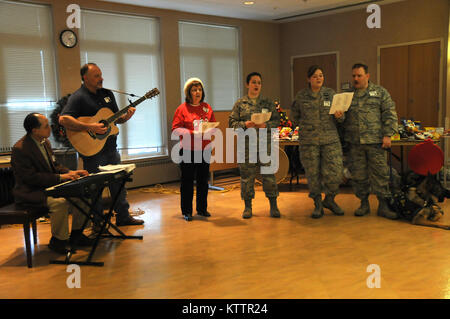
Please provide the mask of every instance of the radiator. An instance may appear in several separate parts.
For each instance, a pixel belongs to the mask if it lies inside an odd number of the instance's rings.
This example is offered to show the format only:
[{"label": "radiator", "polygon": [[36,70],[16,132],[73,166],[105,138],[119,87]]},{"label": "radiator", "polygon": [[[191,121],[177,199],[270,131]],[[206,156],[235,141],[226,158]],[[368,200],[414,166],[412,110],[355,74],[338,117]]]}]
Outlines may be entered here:
[{"label": "radiator", "polygon": [[0,168],[0,207],[11,203],[14,201],[12,193],[12,190],[14,186],[14,177],[13,172],[11,168]]},{"label": "radiator", "polygon": [[180,180],[180,171],[178,165],[173,163],[170,159],[165,159],[156,161],[140,162],[136,163],[136,168],[133,173],[132,177],[133,181],[126,184],[126,186],[128,189],[152,185],[156,184],[172,182]]}]

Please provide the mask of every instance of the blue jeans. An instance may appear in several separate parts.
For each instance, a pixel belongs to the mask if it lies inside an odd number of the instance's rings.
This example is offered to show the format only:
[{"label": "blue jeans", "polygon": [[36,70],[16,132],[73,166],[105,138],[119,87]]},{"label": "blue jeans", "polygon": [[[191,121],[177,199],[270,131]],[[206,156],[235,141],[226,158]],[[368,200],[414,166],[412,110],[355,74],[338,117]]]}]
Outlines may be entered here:
[{"label": "blue jeans", "polygon": [[[115,150],[104,150],[99,153],[93,156],[89,157],[82,157],[83,161],[84,169],[91,173],[95,173],[99,172],[98,167],[110,164],[115,165],[121,163],[120,154]],[[114,209],[117,215],[116,219],[124,219],[129,217],[129,208],[130,206],[126,198],[126,192],[124,187],[120,192],[119,196]],[[112,183],[109,187],[112,199],[114,198],[120,189],[120,183]]]}]

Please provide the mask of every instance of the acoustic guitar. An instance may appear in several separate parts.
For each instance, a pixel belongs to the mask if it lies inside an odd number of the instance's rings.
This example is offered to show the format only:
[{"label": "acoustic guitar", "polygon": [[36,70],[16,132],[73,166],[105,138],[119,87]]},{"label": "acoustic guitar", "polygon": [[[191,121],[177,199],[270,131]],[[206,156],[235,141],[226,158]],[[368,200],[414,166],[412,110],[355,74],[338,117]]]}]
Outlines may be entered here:
[{"label": "acoustic guitar", "polygon": [[92,156],[100,152],[103,148],[109,136],[118,134],[119,130],[115,123],[120,117],[127,113],[128,109],[131,107],[135,107],[144,101],[144,100],[152,98],[160,94],[159,89],[154,88],[143,96],[118,112],[114,113],[108,108],[102,108],[97,112],[95,116],[89,117],[79,117],[76,119],[84,123],[103,123],[107,130],[105,134],[98,134],[88,131],[75,131],[66,128],[66,135],[73,147],[83,156]]}]

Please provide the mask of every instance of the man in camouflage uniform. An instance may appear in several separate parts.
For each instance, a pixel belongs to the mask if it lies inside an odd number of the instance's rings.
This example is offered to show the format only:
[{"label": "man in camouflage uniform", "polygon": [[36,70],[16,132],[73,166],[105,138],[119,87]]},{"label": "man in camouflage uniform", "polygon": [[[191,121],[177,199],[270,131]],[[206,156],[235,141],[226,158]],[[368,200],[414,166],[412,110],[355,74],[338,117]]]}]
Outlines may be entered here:
[{"label": "man in camouflage uniform", "polygon": [[[315,218],[319,218],[323,216],[323,207],[330,209],[335,215],[344,215],[344,211],[338,206],[334,199],[339,190],[339,186],[342,181],[343,166],[342,157],[342,149],[337,130],[334,116],[329,114],[332,99],[335,93],[334,90],[322,86],[323,82],[323,77],[322,70],[317,66],[312,66],[308,71],[309,87],[298,92],[291,108],[291,115],[295,124],[299,126],[300,159],[305,169],[306,176],[308,181],[309,195],[314,200],[315,208],[311,217]],[[322,202],[322,184],[325,198]],[[311,87],[311,81],[313,81],[313,87]]]},{"label": "man in camouflage uniform", "polygon": [[344,137],[350,146],[350,167],[355,195],[361,200],[361,206],[354,212],[355,216],[363,216],[370,213],[368,197],[371,188],[378,198],[379,204],[377,214],[392,219],[398,218],[397,214],[389,209],[386,199],[391,195],[389,189],[389,170],[384,150],[391,147],[391,137],[397,129],[397,116],[394,103],[387,89],[369,82],[368,66],[361,64],[355,64],[352,68],[354,95],[349,109],[346,113],[344,123],[345,130]]},{"label": "man in camouflage uniform", "polygon": [[[243,218],[251,218],[252,214],[252,200],[255,196],[254,185],[256,175],[261,166],[269,166],[271,163],[262,163],[260,160],[260,152],[258,142],[260,133],[258,128],[267,128],[267,155],[270,155],[271,145],[271,128],[276,128],[279,124],[279,115],[273,102],[259,96],[261,84],[261,77],[257,72],[249,74],[247,78],[247,86],[249,89],[249,94],[236,102],[229,117],[229,128],[241,129],[245,132],[249,129],[255,130],[257,138],[252,140],[245,135],[245,147],[238,148],[238,158],[244,158],[245,162],[239,164],[241,179],[241,197],[245,203],[245,209],[243,213]],[[270,202],[270,213],[271,217],[280,217],[280,213],[277,206],[278,191],[275,174],[261,174],[262,177],[263,189]],[[266,112],[272,112],[271,117],[262,127],[257,125],[250,120],[253,113],[264,113]],[[259,87],[257,84],[253,94],[258,96],[252,98],[250,95],[252,90],[249,86],[251,81],[253,82],[255,78],[259,80]],[[256,164],[251,161],[252,157],[256,159]],[[266,150],[261,150],[261,152],[266,152]]]}]

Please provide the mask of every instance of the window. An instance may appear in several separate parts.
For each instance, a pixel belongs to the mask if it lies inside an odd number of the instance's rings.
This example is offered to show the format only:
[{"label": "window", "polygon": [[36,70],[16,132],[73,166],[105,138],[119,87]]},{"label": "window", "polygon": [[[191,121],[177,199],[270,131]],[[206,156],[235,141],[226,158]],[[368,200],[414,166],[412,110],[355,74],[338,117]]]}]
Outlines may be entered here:
[{"label": "window", "polygon": [[[157,19],[145,17],[82,10],[81,17],[80,40],[81,64],[92,62],[96,63],[102,71],[104,80],[103,85],[106,88],[134,94],[140,97],[153,88],[158,88],[161,92],[160,47],[160,40],[159,23]],[[127,123],[119,125],[118,147],[121,152],[122,160],[129,160],[157,156],[167,155],[165,110],[161,94],[138,105],[135,115]],[[126,95],[114,93],[120,110],[130,104]],[[132,101],[138,99],[133,97]]]},{"label": "window", "polygon": [[231,110],[236,100],[240,97],[241,91],[240,63],[239,42],[239,30],[235,27],[202,24],[198,23],[184,22],[179,22],[180,69],[181,81],[182,79],[180,94],[184,102],[184,94],[183,89],[185,81],[191,77],[199,77],[204,84],[206,97],[205,101],[210,104],[215,111],[224,110]]},{"label": "window", "polygon": [[0,1],[0,32],[1,36],[0,49],[0,151],[8,151],[25,133],[23,126],[23,120],[28,113],[39,112],[49,117],[54,107],[57,96],[56,76],[51,11],[48,6]]}]

